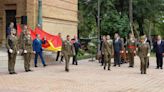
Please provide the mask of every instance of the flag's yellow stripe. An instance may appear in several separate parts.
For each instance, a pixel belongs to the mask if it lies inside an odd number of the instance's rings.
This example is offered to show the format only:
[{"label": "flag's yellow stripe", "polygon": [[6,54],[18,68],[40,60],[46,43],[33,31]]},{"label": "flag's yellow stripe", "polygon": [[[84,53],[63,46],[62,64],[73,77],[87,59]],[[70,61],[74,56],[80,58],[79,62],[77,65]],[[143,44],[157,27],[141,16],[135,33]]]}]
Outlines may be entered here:
[{"label": "flag's yellow stripe", "polygon": [[57,51],[61,51],[61,47],[62,46],[58,47],[55,48],[51,41],[49,41],[47,42],[51,45],[49,47],[45,48],[46,50],[55,51],[56,52]]}]

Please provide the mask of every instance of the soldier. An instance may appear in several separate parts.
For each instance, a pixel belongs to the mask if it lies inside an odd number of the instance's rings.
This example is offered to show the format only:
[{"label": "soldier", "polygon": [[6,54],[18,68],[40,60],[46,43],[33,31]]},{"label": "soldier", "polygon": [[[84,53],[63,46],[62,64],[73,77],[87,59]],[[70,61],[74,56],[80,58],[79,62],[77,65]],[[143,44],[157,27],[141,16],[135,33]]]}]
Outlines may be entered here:
[{"label": "soldier", "polygon": [[150,48],[149,43],[148,43],[144,41],[145,39],[145,38],[143,35],[141,38],[141,42],[138,47],[138,56],[140,57],[141,63],[141,74],[146,74],[147,64],[148,58],[150,55]]},{"label": "soldier", "polygon": [[16,74],[15,69],[14,70],[15,66],[15,65],[17,53],[19,53],[18,48],[18,39],[16,35],[16,30],[14,29],[12,29],[11,32],[10,36],[9,34],[7,38],[6,46],[8,50],[8,68],[9,74]]},{"label": "soldier", "polygon": [[[146,37],[148,36],[144,35],[145,37],[145,42],[148,42],[150,47],[151,50],[151,41]],[[147,61],[148,65],[147,63],[147,68],[149,68],[149,59],[148,57],[148,63]]]},{"label": "soldier", "polygon": [[104,36],[103,39],[102,49],[102,53],[104,56],[104,62],[105,60],[104,66],[104,71],[106,68],[107,62],[108,64],[108,70],[110,70],[111,63],[111,59],[113,55],[114,52],[113,47],[113,41],[111,40],[109,35],[107,35],[106,39]]},{"label": "soldier", "polygon": [[24,37],[26,33],[26,31],[28,31],[27,25],[24,25],[23,28],[23,30],[20,35],[19,41],[20,45],[20,49],[23,49],[23,47],[21,46],[23,46],[24,38]]},{"label": "soldier", "polygon": [[24,62],[24,67],[26,72],[32,71],[30,69],[30,67],[31,55],[33,50],[32,47],[32,41],[31,36],[29,31],[26,31],[24,36],[23,43],[23,48]]},{"label": "soldier", "polygon": [[134,65],[134,57],[136,53],[136,41],[133,34],[130,33],[129,36],[130,37],[127,42],[127,50],[129,62],[129,67],[132,67],[133,69]]},{"label": "soldier", "polygon": [[70,36],[68,34],[67,37],[65,41],[63,43],[62,48],[62,52],[64,56],[65,60],[65,71],[68,72],[69,72],[69,64],[70,58],[73,54],[73,47],[70,40]]}]

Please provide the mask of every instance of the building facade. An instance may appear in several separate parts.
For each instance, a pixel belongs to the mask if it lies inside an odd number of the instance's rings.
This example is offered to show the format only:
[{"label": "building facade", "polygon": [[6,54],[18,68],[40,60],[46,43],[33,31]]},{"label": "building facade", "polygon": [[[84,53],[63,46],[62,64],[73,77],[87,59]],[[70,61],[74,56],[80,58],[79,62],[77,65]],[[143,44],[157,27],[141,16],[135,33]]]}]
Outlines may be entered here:
[{"label": "building facade", "polygon": [[[55,35],[55,34],[59,33],[59,32],[63,34],[62,36],[64,37],[69,34],[70,35],[72,36],[77,34],[77,29],[78,21],[77,17],[78,11],[78,0],[42,0],[42,28],[47,32]],[[6,29],[9,25],[10,22],[19,23],[21,23],[21,17],[23,16],[27,16],[27,25],[31,27],[33,30],[38,24],[38,0],[0,0],[0,43],[2,43],[5,39]]]}]

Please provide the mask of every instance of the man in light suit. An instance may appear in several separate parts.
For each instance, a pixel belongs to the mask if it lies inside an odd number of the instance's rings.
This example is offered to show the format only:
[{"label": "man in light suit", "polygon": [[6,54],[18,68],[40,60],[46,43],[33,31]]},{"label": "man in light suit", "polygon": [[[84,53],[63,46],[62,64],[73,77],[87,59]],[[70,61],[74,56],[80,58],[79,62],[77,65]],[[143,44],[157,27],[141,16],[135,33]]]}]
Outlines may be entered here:
[{"label": "man in light suit", "polygon": [[44,38],[44,41],[40,40],[40,35],[38,34],[37,33],[36,38],[33,42],[33,48],[35,55],[34,64],[35,62],[35,67],[39,67],[37,65],[38,54],[40,56],[42,63],[44,67],[48,65],[45,64],[45,62],[43,58],[42,53],[43,49],[42,48],[42,44],[43,44],[46,42],[46,38]]}]

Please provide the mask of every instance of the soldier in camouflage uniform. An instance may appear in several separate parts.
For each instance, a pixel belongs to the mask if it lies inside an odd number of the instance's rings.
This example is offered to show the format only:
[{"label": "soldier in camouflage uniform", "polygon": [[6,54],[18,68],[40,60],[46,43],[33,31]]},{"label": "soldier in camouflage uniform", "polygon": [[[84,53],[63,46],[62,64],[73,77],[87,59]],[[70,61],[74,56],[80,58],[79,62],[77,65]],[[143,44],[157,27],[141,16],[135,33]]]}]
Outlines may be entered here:
[{"label": "soldier in camouflage uniform", "polygon": [[148,43],[144,41],[145,39],[143,35],[141,38],[141,42],[138,47],[138,56],[139,56],[141,61],[141,65],[140,70],[141,70],[141,74],[146,74],[147,65],[148,59],[150,55],[150,48],[149,43]]},{"label": "soldier in camouflage uniform", "polygon": [[65,60],[65,71],[68,72],[69,72],[69,65],[70,57],[73,56],[73,46],[70,40],[70,36],[68,35],[67,34],[67,38],[63,43],[62,48],[62,52],[64,56]]},{"label": "soldier in camouflage uniform", "polygon": [[16,74],[14,67],[15,69],[15,65],[17,53],[19,53],[18,48],[19,48],[18,45],[18,39],[16,35],[16,30],[14,29],[12,29],[11,32],[10,36],[9,34],[7,38],[6,46],[8,50],[8,68],[9,74]]},{"label": "soldier in camouflage uniform", "polygon": [[136,41],[133,34],[129,34],[129,38],[130,37],[127,42],[127,50],[129,62],[129,67],[134,67],[134,57],[136,53]]},{"label": "soldier in camouflage uniform", "polygon": [[102,53],[104,56],[104,60],[105,62],[104,67],[104,71],[106,68],[107,63],[108,65],[108,70],[110,70],[111,63],[111,59],[113,55],[114,52],[113,47],[113,41],[111,40],[109,35],[107,35],[106,39],[104,36],[103,39],[102,49]]},{"label": "soldier in camouflage uniform", "polygon": [[24,37],[26,33],[26,31],[28,31],[27,25],[24,25],[23,28],[22,32],[21,32],[19,40],[20,48],[20,49],[24,49],[23,48],[22,45],[23,47]]},{"label": "soldier in camouflage uniform", "polygon": [[26,72],[32,71],[30,69],[30,67],[31,55],[33,51],[32,46],[32,41],[31,36],[29,31],[26,31],[24,37],[22,45],[23,43],[23,49],[24,63],[24,67]]}]

